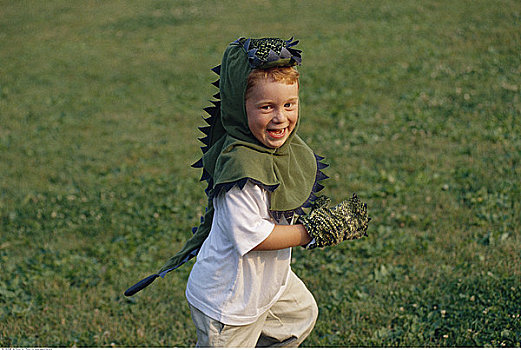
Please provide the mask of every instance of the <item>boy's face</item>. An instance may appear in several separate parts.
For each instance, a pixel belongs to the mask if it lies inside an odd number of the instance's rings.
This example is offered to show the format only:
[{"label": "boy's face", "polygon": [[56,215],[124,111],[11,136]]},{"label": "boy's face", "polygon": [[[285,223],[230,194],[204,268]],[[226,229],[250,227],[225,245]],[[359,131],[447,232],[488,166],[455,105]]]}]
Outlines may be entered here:
[{"label": "boy's face", "polygon": [[245,103],[249,129],[253,134],[261,143],[270,148],[277,148],[283,145],[295,127],[298,119],[298,83],[288,84],[267,79],[263,79],[256,82],[249,92]]}]

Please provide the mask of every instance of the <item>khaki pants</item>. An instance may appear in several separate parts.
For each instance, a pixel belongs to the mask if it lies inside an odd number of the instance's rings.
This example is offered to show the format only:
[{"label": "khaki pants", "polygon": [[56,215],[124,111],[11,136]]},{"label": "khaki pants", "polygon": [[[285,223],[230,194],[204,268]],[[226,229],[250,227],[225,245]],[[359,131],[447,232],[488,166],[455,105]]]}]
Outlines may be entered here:
[{"label": "khaki pants", "polygon": [[285,291],[278,301],[266,312],[259,317],[254,323],[241,326],[234,326],[226,325],[207,316],[190,304],[193,321],[196,327],[198,341],[196,347],[219,347],[223,348],[238,347],[298,347],[310,333],[314,326],[318,315],[318,308],[312,295],[301,280],[290,270],[289,282]]}]

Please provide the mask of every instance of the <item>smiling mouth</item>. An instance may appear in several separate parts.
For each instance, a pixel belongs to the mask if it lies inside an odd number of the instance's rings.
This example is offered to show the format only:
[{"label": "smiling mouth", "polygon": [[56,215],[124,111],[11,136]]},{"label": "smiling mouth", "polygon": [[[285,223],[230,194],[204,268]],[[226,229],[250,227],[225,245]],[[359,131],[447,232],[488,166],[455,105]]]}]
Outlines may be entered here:
[{"label": "smiling mouth", "polygon": [[287,128],[282,128],[284,129],[268,129],[267,132],[271,137],[276,138],[281,138],[285,136]]}]

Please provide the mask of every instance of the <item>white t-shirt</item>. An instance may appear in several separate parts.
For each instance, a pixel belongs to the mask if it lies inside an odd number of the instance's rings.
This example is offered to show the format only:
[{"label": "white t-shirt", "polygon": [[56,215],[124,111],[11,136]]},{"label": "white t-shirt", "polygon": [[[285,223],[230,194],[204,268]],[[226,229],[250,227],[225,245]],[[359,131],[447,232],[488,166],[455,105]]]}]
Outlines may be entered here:
[{"label": "white t-shirt", "polygon": [[290,270],[291,248],[269,251],[250,251],[268,237],[274,228],[275,222],[268,212],[269,195],[267,191],[249,181],[242,190],[236,186],[227,192],[214,198],[213,203],[215,209],[211,231],[201,247],[187,283],[186,295],[188,302],[208,316],[228,325],[243,325],[252,323],[275,303],[284,291],[287,284]]}]

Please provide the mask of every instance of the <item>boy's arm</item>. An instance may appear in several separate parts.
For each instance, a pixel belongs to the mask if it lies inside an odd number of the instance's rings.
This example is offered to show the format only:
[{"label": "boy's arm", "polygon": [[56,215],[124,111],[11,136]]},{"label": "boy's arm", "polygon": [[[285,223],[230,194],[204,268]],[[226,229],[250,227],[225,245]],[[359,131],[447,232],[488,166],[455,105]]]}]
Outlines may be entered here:
[{"label": "boy's arm", "polygon": [[276,250],[299,246],[304,246],[311,242],[311,238],[303,224],[298,224],[296,225],[275,225],[274,229],[267,238],[254,248],[251,251],[259,251]]}]

